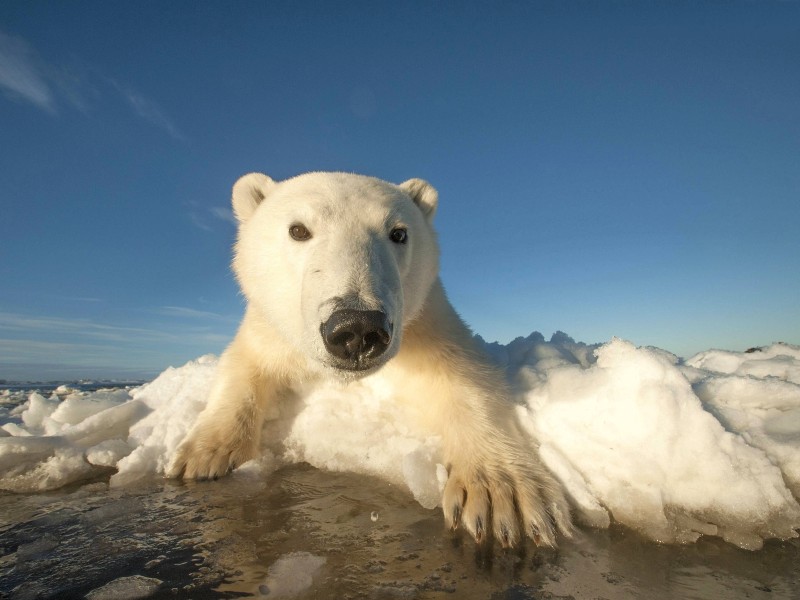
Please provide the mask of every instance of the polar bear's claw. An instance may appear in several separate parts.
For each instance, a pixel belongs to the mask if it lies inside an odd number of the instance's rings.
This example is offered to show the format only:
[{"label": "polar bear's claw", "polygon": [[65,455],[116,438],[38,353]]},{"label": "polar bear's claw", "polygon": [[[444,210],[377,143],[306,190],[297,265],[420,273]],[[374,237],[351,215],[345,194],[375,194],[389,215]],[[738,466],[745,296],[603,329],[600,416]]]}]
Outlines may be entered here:
[{"label": "polar bear's claw", "polygon": [[445,487],[442,504],[446,523],[454,530],[461,524],[479,544],[492,535],[503,547],[514,547],[522,541],[522,536],[527,535],[538,545],[555,547],[557,529],[565,536],[571,536],[571,527],[568,517],[568,507],[560,490],[546,473],[538,473],[536,467],[525,468],[518,465],[493,469],[491,473],[477,471],[474,475],[465,477],[452,469]]},{"label": "polar bear's claw", "polygon": [[253,453],[241,443],[224,442],[214,443],[202,443],[195,437],[190,435],[179,447],[174,460],[166,471],[167,477],[188,480],[214,480],[225,475],[251,458]]}]

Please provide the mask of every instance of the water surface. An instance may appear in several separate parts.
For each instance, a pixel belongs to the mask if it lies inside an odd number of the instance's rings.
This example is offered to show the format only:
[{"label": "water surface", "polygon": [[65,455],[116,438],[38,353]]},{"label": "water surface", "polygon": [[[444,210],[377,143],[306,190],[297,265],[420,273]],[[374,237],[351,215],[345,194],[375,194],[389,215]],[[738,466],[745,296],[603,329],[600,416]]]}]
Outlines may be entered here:
[{"label": "water surface", "polygon": [[690,546],[665,546],[654,544],[625,529],[597,530],[581,529],[573,540],[562,540],[558,551],[531,546],[508,552],[492,546],[478,547],[467,536],[443,527],[441,511],[421,508],[405,490],[368,476],[321,471],[302,464],[281,469],[261,481],[243,476],[226,477],[215,482],[179,483],[153,478],[124,489],[110,489],[104,480],[73,489],[35,495],[0,494],[0,598],[79,598],[120,577],[139,575],[151,582],[150,598],[415,598],[502,599],[555,598],[594,599],[795,599],[800,597],[800,545],[796,541],[767,543],[762,551],[746,552],[710,537]]}]

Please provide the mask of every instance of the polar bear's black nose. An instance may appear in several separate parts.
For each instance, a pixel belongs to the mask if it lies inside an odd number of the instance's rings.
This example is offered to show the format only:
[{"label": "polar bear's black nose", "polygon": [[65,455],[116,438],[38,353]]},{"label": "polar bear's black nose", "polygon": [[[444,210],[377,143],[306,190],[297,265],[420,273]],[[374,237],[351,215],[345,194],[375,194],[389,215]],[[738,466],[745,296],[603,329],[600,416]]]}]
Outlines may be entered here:
[{"label": "polar bear's black nose", "polygon": [[357,368],[384,353],[391,341],[391,327],[386,314],[380,311],[363,311],[347,309],[342,309],[334,312],[321,327],[321,331],[324,343],[328,352],[339,359],[352,363]]}]

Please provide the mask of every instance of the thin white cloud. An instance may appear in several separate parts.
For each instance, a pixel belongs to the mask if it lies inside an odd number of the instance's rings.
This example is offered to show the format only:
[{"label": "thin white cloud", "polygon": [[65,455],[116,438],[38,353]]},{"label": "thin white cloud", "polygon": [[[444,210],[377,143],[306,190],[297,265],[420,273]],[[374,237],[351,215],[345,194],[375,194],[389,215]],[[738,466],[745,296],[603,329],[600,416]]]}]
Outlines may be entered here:
[{"label": "thin white cloud", "polygon": [[57,317],[31,317],[14,313],[0,312],[0,328],[12,331],[26,331],[30,332],[43,331],[54,334],[62,334],[67,333],[84,337],[109,341],[122,342],[134,339],[154,341],[165,340],[172,340],[176,337],[161,330],[125,327],[97,323],[87,319],[68,319]]},{"label": "thin white cloud", "polygon": [[217,314],[178,307],[164,307],[165,312],[206,321],[200,324],[193,324],[178,320],[162,321],[150,327],[129,327],[96,322],[90,319],[43,316],[29,316],[16,313],[0,312],[0,377],[9,379],[40,378],[46,372],[96,373],[106,369],[118,373],[130,370],[160,371],[179,357],[187,360],[207,352],[220,350],[230,341],[235,325],[235,319],[227,319]]},{"label": "thin white cloud", "polygon": [[3,361],[8,364],[17,364],[40,360],[43,356],[61,358],[65,363],[108,359],[108,351],[105,346],[88,344],[26,340],[0,338],[0,353],[6,356]]},{"label": "thin white cloud", "polygon": [[87,114],[90,108],[89,97],[96,103],[102,96],[101,89],[109,91],[109,87],[126,103],[135,115],[165,132],[178,141],[186,142],[186,138],[157,102],[129,86],[97,73],[90,67],[79,65],[77,69],[49,64],[40,58],[33,47],[22,38],[0,32],[0,89],[10,98],[27,102],[54,115],[60,102]]},{"label": "thin white cloud", "polygon": [[209,210],[213,216],[219,219],[230,223],[234,225],[239,224],[235,217],[231,208],[218,206],[219,207],[213,207]]},{"label": "thin white cloud", "polygon": [[168,306],[164,306],[157,310],[158,314],[171,317],[190,318],[195,319],[210,320],[220,320],[231,321],[236,319],[231,316],[222,315],[208,311],[199,310],[186,307]]},{"label": "thin white cloud", "polygon": [[[74,319],[48,316],[34,317],[16,313],[0,312],[0,331],[5,331],[31,334],[70,335],[72,339],[86,339],[124,344],[150,343],[154,342],[187,344],[208,343],[217,343],[229,340],[230,335],[213,333],[210,326],[196,327],[188,327],[179,325],[171,329],[167,327],[151,328],[128,327],[95,322],[89,319],[79,318]],[[212,313],[179,307],[163,307],[155,312],[167,316],[179,316],[210,319],[235,323],[236,319]]]},{"label": "thin white cloud", "polygon": [[74,59],[71,64],[67,66],[44,65],[44,73],[48,81],[56,92],[57,99],[66,103],[84,114],[89,115],[93,104],[98,102],[102,96],[97,86],[93,83],[92,68]]},{"label": "thin white cloud", "polygon": [[189,219],[195,226],[204,231],[213,231],[216,229],[209,222],[209,213],[213,219],[212,224],[219,220],[229,224],[237,225],[238,223],[233,214],[232,209],[221,206],[208,207],[201,207],[199,203],[192,200],[190,200],[184,203],[189,207],[187,214]]},{"label": "thin white cloud", "polygon": [[138,116],[165,131],[176,140],[182,141],[186,140],[185,136],[180,132],[173,122],[156,102],[146,97],[127,86],[123,86],[114,80],[109,80],[112,84]]},{"label": "thin white cloud", "polygon": [[204,231],[213,231],[213,229],[198,213],[194,211],[190,211],[188,214],[189,218],[194,225],[200,229]]},{"label": "thin white cloud", "polygon": [[99,344],[40,341],[0,338],[0,354],[3,358],[0,367],[0,377],[14,381],[33,380],[37,381],[58,380],[72,380],[85,377],[98,378],[110,377],[115,379],[130,377],[136,379],[153,377],[165,368],[170,362],[169,352],[158,353],[149,348],[131,348],[121,352],[112,352],[108,346]]},{"label": "thin white cloud", "polygon": [[50,113],[56,113],[56,106],[53,94],[45,78],[46,76],[41,64],[30,45],[21,38],[11,36],[0,32],[0,86],[9,97],[26,101]]},{"label": "thin white cloud", "polygon": [[101,303],[106,301],[102,298],[82,296],[60,296],[60,299],[66,301],[70,301],[88,303]]}]

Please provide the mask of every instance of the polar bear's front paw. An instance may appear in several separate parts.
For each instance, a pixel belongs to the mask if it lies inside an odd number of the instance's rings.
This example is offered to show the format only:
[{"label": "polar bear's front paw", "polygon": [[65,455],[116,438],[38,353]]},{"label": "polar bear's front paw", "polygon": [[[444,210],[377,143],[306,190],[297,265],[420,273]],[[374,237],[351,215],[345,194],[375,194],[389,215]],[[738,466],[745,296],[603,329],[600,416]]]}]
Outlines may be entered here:
[{"label": "polar bear's front paw", "polygon": [[479,544],[491,534],[505,547],[511,547],[519,542],[522,534],[530,537],[539,545],[556,546],[556,530],[569,537],[572,529],[568,506],[559,485],[541,466],[512,464],[499,466],[467,468],[452,466],[444,491],[442,504],[446,523],[455,530],[461,523]]},{"label": "polar bear's front paw", "polygon": [[179,447],[175,457],[166,472],[167,477],[189,479],[215,479],[226,474],[235,468],[254,457],[255,451],[251,444],[245,443],[241,440],[224,440],[219,436],[190,435]]}]

